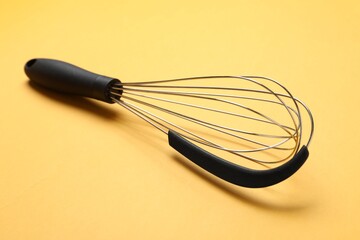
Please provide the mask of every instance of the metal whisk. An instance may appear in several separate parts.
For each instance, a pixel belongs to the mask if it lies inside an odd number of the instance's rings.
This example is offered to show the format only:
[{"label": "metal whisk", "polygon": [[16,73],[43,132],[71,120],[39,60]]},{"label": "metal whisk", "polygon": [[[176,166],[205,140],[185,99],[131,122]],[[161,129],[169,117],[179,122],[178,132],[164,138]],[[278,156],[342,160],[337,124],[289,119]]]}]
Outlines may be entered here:
[{"label": "metal whisk", "polygon": [[[225,180],[238,185],[252,188],[269,186],[281,182],[293,174],[301,167],[308,157],[308,147],[312,139],[314,128],[314,121],[310,110],[303,102],[296,98],[282,85],[278,82],[269,78],[256,76],[207,76],[143,82],[132,82],[124,83],[115,78],[111,78],[89,72],[70,64],[56,60],[46,59],[32,59],[25,64],[25,72],[31,80],[54,90],[90,97],[110,103],[116,103],[130,111],[162,132],[168,135],[169,144],[176,150],[196,164],[213,174]],[[260,171],[256,166],[245,162],[239,163],[239,158],[246,161],[268,168]],[[305,122],[301,116],[304,112],[307,117]],[[232,160],[224,160],[220,155]],[[304,124],[309,127],[305,129]]]}]

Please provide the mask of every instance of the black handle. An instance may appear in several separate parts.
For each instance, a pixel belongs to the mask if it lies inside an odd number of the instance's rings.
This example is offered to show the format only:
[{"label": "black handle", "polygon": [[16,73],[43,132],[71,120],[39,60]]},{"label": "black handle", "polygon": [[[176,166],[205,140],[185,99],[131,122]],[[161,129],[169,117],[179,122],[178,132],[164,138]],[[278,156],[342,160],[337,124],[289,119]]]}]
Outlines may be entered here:
[{"label": "black handle", "polygon": [[207,171],[224,180],[243,187],[256,188],[267,187],[278,183],[286,179],[292,175],[304,164],[308,157],[309,153],[307,147],[303,146],[295,155],[293,158],[284,164],[275,168],[266,170],[255,170],[243,167],[218,157],[200,148],[194,144],[188,141],[173,131],[168,131],[168,139],[169,143],[173,148],[193,162]]},{"label": "black handle", "polygon": [[25,72],[31,81],[33,81],[50,89],[62,92],[79,95],[96,99],[110,103],[114,103],[110,97],[110,89],[113,84],[121,82],[117,79],[108,77],[93,73],[68,63],[57,60],[40,58],[29,60],[25,65]]}]

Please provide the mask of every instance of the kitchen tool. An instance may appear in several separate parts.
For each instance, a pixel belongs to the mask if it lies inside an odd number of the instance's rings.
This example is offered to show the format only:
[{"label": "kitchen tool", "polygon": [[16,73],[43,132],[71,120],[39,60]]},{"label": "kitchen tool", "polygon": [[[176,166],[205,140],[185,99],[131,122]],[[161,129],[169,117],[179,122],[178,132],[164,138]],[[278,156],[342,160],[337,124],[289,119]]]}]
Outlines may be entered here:
[{"label": "kitchen tool", "polygon": [[[122,82],[118,79],[96,74],[70,64],[57,60],[37,58],[26,62],[25,71],[30,80],[50,89],[61,92],[93,98],[108,103],[116,103],[131,112],[167,135],[170,146],[200,167],[222,179],[237,185],[253,188],[266,187],[279,183],[294,174],[304,163],[309,156],[308,147],[312,139],[314,128],[314,121],[310,110],[303,102],[296,98],[282,85],[278,82],[269,78],[257,76],[206,76],[142,82]],[[306,115],[306,122],[302,116]],[[222,156],[227,158],[232,160],[225,160]]]}]

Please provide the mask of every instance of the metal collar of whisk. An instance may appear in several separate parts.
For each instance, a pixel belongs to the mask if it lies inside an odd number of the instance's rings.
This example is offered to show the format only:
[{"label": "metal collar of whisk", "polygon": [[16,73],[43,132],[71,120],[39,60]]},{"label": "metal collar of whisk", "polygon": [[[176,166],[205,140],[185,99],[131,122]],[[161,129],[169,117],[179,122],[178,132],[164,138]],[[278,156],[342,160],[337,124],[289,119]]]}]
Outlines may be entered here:
[{"label": "metal collar of whisk", "polygon": [[[65,92],[93,98],[109,103],[117,103],[168,135],[168,139],[170,146],[203,169],[224,180],[240,186],[255,188],[271,186],[285,180],[296,172],[308,158],[309,153],[307,148],[313,135],[314,123],[310,110],[299,100],[293,97],[288,90],[274,80],[266,79],[280,85],[287,94],[275,92],[253,79],[258,77],[211,76],[136,83],[121,83],[117,78],[111,78],[93,73],[61,61],[49,59],[31,59],[25,66],[25,71],[30,80],[57,91]],[[221,99],[219,94],[199,92],[195,93],[172,91],[180,86],[165,86],[172,90],[154,90],[157,84],[172,82],[204,79],[221,78],[241,78],[249,81],[253,81],[266,90],[251,90],[255,92],[261,92],[275,96],[279,101],[260,99],[255,100],[284,106],[294,123],[294,127],[285,126],[266,116],[248,108],[263,119],[253,118],[266,123],[274,125],[282,130],[287,136],[263,134],[242,131],[242,134],[254,135],[265,137],[280,138],[279,143],[271,145],[251,140],[248,140],[259,147],[254,150],[241,151],[225,148],[214,142],[199,136],[167,120],[160,117],[145,108],[155,109],[177,117],[226,134],[243,138],[233,133],[228,133],[234,129],[227,129],[220,125],[214,124],[168,109],[154,105],[151,101],[159,101],[220,113],[226,111],[196,105],[190,102],[179,102],[154,96],[145,96],[149,101],[136,99],[144,93],[151,92],[157,94],[168,94],[189,97],[194,97],[203,100],[222,101],[227,104],[234,104],[226,99]],[[247,158],[256,162],[254,158],[244,155],[248,151],[253,152],[270,149],[286,149],[281,145],[290,141],[294,141],[294,146],[288,149],[292,151],[285,163],[275,168],[264,170],[256,170],[244,167],[221,158],[198,146],[197,144],[203,144],[209,147],[222,150]],[[308,142],[301,147],[300,145],[302,134],[302,123],[298,103],[303,106],[307,112],[311,123],[311,128]],[[288,98],[295,103],[294,107],[288,107],[281,98]],[[181,86],[182,88],[197,89],[211,89],[208,87]],[[133,88],[141,86],[150,87],[150,90]],[[133,103],[139,103],[146,107],[142,108]],[[236,89],[227,89],[223,87],[217,88],[232,91]],[[133,92],[129,93],[131,88]],[[248,99],[252,97],[244,97]]]}]

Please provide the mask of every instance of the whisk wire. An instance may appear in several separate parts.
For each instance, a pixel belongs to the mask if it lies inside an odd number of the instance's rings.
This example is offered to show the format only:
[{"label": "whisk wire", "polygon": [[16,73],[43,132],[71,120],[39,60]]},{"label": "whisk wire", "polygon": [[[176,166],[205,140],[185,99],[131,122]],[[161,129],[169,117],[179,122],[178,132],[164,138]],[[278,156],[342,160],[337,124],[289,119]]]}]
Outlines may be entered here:
[{"label": "whisk wire", "polygon": [[[292,96],[290,92],[282,85],[273,79],[255,76],[208,76],[204,77],[199,77],[163,80],[144,82],[122,83],[115,84],[112,88],[111,94],[142,105],[177,117],[215,131],[244,141],[261,147],[246,149],[239,149],[229,148],[210,140],[174,123],[146,110],[128,102],[121,101],[121,105],[131,110],[139,116],[166,134],[170,130],[177,129],[177,133],[186,138],[195,142],[231,153],[256,162],[276,163],[290,159],[299,149],[302,136],[302,124],[301,115],[298,102],[304,107],[304,104]],[[217,124],[162,107],[145,101],[145,99],[188,107],[242,118],[276,126],[286,133],[286,135],[259,133],[261,132],[248,131]],[[240,99],[263,102],[283,106],[292,120],[293,126],[284,125],[258,110],[227,99]],[[243,88],[212,86],[182,85],[164,85],[164,83],[180,82],[207,79],[215,79],[218,78],[224,78],[239,79],[251,82],[266,90]],[[235,106],[253,113],[259,117],[241,114],[233,111],[227,111],[211,107],[148,95],[148,94],[167,95],[189,98],[205,99]],[[244,155],[246,153],[265,151],[270,149],[281,150],[289,150],[290,154],[279,160],[268,161]],[[195,90],[205,90],[210,91],[214,90],[244,92],[259,94],[271,95],[275,97],[277,101],[265,98],[224,93],[200,92]],[[261,79],[272,82],[279,86],[288,94],[276,92],[254,79]],[[259,141],[254,140],[238,134],[250,135],[258,137],[278,139],[284,139],[273,144],[269,144]],[[282,98],[290,99],[293,103],[294,107],[289,106]],[[294,145],[290,147],[281,146],[293,139]],[[119,103],[119,99],[113,98],[114,102]],[[164,89],[176,89],[177,91],[171,90]],[[178,91],[182,89],[187,91]],[[121,94],[117,93],[121,90]],[[156,90],[150,88],[157,88]]]}]

